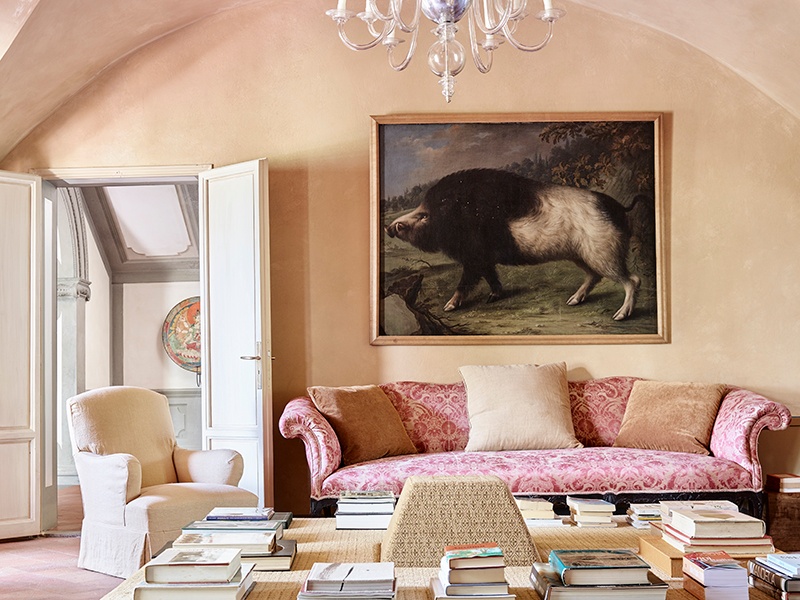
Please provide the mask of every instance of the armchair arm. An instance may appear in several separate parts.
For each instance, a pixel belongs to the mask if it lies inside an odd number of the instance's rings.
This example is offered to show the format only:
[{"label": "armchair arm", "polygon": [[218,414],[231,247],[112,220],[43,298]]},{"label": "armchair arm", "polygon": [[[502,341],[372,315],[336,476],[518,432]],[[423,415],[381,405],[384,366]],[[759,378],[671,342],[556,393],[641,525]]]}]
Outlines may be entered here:
[{"label": "armchair arm", "polygon": [[175,466],[179,483],[193,482],[200,483],[223,484],[237,486],[243,474],[244,465],[242,456],[237,451],[228,449],[198,450],[192,450],[181,448],[176,446],[173,451],[173,462]]},{"label": "armchair arm", "polygon": [[300,437],[304,443],[306,456],[310,472],[311,498],[320,499],[323,481],[340,466],[342,459],[341,447],[338,439],[330,424],[316,408],[310,399],[306,397],[292,399],[285,407],[279,422],[279,429],[284,438],[288,439]]},{"label": "armchair arm", "polygon": [[787,407],[748,390],[736,388],[729,391],[724,397],[719,409],[712,433],[710,448],[714,455],[735,462],[751,472],[754,491],[761,491],[763,484],[761,467],[758,455],[758,437],[763,429],[782,430],[789,426],[791,419],[791,413]]},{"label": "armchair arm", "polygon": [[141,464],[133,455],[120,453],[107,455],[100,455],[82,451],[74,454],[76,468],[79,479],[84,513],[84,517],[89,520],[102,522],[107,524],[124,526],[126,503],[140,495],[142,478]]}]

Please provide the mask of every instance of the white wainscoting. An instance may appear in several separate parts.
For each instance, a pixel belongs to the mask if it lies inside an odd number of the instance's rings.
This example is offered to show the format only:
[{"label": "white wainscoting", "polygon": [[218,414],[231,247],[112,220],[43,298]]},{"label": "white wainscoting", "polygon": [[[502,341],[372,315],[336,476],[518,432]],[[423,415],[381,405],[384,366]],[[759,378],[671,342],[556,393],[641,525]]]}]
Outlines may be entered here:
[{"label": "white wainscoting", "polygon": [[162,389],[154,390],[168,397],[171,415],[178,445],[183,448],[200,450],[202,446],[201,401],[201,388],[180,388],[178,389]]}]

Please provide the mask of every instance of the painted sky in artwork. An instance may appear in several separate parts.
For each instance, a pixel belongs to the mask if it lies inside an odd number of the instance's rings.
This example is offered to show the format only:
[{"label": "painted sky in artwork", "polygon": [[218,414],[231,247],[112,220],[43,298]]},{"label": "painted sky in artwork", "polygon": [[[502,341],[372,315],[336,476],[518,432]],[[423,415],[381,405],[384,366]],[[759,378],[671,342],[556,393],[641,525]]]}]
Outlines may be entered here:
[{"label": "painted sky in artwork", "polygon": [[399,195],[415,185],[437,180],[450,173],[465,169],[484,167],[500,167],[529,158],[533,159],[539,154],[546,157],[553,146],[540,140],[539,134],[546,123],[449,123],[445,124],[390,124],[381,126],[382,198]]}]

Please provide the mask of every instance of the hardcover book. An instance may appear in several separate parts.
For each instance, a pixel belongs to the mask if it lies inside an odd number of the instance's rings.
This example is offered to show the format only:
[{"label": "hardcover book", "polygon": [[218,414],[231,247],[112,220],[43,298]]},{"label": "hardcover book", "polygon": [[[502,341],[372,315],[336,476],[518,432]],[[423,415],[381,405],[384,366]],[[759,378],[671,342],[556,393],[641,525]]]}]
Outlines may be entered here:
[{"label": "hardcover book", "polygon": [[441,568],[440,573],[443,583],[448,584],[490,583],[505,583],[505,567],[484,567],[480,568],[464,569],[465,568],[456,569]]},{"label": "hardcover book", "polygon": [[445,553],[441,560],[441,567],[444,569],[451,569],[505,566],[504,556],[501,548],[496,544],[479,544],[477,545],[469,545],[449,546],[445,547]]},{"label": "hardcover book", "polygon": [[690,537],[759,537],[765,535],[766,529],[764,521],[740,512],[729,510],[702,510],[674,509],[672,513],[671,526],[675,529]]},{"label": "hardcover book", "polygon": [[726,552],[722,551],[715,552],[689,553],[683,557],[683,572],[693,578],[705,587],[741,587],[747,585],[747,570],[743,567]]},{"label": "hardcover book", "polygon": [[[478,597],[482,600],[511,600],[517,597],[513,594],[509,593],[497,593],[487,594],[481,593],[480,595],[464,594],[460,595],[452,594],[448,595],[442,581],[437,576],[430,579],[430,585],[433,595],[434,600],[439,600],[453,598],[453,599],[464,600],[466,596]],[[484,584],[495,586],[499,584]]]},{"label": "hardcover book", "polygon": [[273,508],[241,507],[215,507],[206,515],[205,520],[269,520],[272,516],[274,512]]},{"label": "hardcover book", "polygon": [[558,574],[565,585],[616,585],[647,584],[650,565],[632,551],[623,549],[603,549],[559,550],[550,550],[549,563],[554,571]]},{"label": "hardcover book", "polygon": [[700,600],[749,600],[749,589],[746,580],[744,585],[734,587],[704,586],[689,575],[684,574],[683,583],[683,589],[690,594]]},{"label": "hardcover book", "polygon": [[274,552],[276,535],[272,532],[232,531],[230,532],[208,532],[182,533],[172,544],[172,548],[185,548],[196,549],[202,547],[217,547],[240,548],[243,558],[250,554],[266,554]]},{"label": "hardcover book", "polygon": [[800,553],[768,553],[766,557],[767,564],[775,567],[781,571],[793,577],[800,576]]},{"label": "hardcover book", "polygon": [[380,529],[387,529],[393,515],[392,513],[380,514],[350,514],[337,511],[335,517],[336,525],[336,529],[343,530]]},{"label": "hardcover book", "polygon": [[254,585],[253,564],[244,562],[230,581],[225,583],[151,583],[143,582],[136,585],[133,591],[133,600],[242,600]]},{"label": "hardcover book", "polygon": [[785,493],[800,492],[800,475],[792,473],[778,473],[774,474],[766,474],[765,489],[773,491]]},{"label": "hardcover book", "polygon": [[571,510],[579,514],[590,513],[602,513],[612,515],[615,509],[615,505],[602,499],[582,498],[568,496],[566,499],[567,504]]},{"label": "hardcover book", "polygon": [[225,531],[265,531],[275,533],[277,539],[280,539],[283,535],[284,526],[282,522],[270,520],[198,520],[190,523],[182,528],[182,532],[189,533],[208,531],[222,532]]},{"label": "hardcover book", "polygon": [[800,593],[790,592],[783,591],[773,586],[769,583],[751,574],[748,577],[748,582],[750,586],[762,592],[768,596],[777,600],[800,600]]},{"label": "hardcover book", "polygon": [[369,563],[314,563],[303,587],[303,592],[364,592],[371,591],[390,592],[394,590],[395,584],[394,562],[371,562]]},{"label": "hardcover book", "polygon": [[533,564],[530,576],[532,586],[543,600],[626,600],[665,600],[669,586],[650,571],[647,584],[627,585],[576,586],[566,586],[549,564],[537,562]]},{"label": "hardcover book", "polygon": [[167,548],[157,556],[150,560],[144,567],[144,578],[147,583],[184,583],[188,582],[223,583],[228,583],[239,570],[241,563],[240,550],[235,548],[217,548],[187,549]]},{"label": "hardcover book", "polygon": [[291,569],[297,550],[297,540],[283,539],[276,543],[275,549],[271,554],[255,555],[251,555],[247,557],[247,561],[255,564],[255,571],[287,571]]},{"label": "hardcover book", "polygon": [[[492,595],[509,595],[509,590],[508,584],[504,578],[499,581],[465,583],[459,583],[448,581],[448,572],[440,569],[439,578],[444,594],[448,596],[452,595],[456,596],[475,595],[481,596]],[[473,571],[471,570],[461,570],[464,571]]]},{"label": "hardcover book", "polygon": [[749,573],[768,583],[779,590],[789,592],[800,592],[800,578],[791,577],[778,569],[762,557],[757,557],[748,561],[747,566]]},{"label": "hardcover book", "polygon": [[683,564],[682,566],[683,553],[662,539],[653,536],[639,538],[639,554],[646,562],[669,578],[682,578],[683,572]]},{"label": "hardcover book", "polygon": [[671,520],[672,511],[676,509],[699,510],[727,510],[738,511],[737,505],[730,501],[724,500],[699,500],[691,501],[671,500],[659,501],[662,517],[662,521],[668,524]]}]

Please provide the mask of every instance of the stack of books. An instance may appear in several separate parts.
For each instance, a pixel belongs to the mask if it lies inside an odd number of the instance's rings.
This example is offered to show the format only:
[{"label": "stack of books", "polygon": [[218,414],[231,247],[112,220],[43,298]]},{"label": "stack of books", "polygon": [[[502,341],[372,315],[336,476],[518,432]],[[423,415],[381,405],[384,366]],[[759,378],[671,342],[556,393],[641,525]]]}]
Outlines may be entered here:
[{"label": "stack of books", "polygon": [[791,600],[800,599],[800,553],[786,553],[784,554],[769,554],[764,557],[756,557],[747,562],[748,578],[749,584],[753,587],[764,592],[772,597],[782,600]]},{"label": "stack of books", "polygon": [[[182,534],[265,533],[273,533],[276,539],[271,552],[248,552],[245,556],[249,562],[255,563],[255,571],[281,571],[290,570],[297,552],[297,541],[283,538],[284,531],[291,523],[293,517],[291,512],[277,513],[270,508],[242,508],[216,507],[203,520],[193,521],[182,528]],[[230,543],[230,536],[221,536],[225,543],[236,544],[235,539]],[[252,540],[243,536],[243,542]]]},{"label": "stack of books", "polygon": [[386,491],[344,491],[340,495],[337,502],[337,508],[335,516],[337,529],[387,529],[394,511],[395,503],[395,498],[392,492]]},{"label": "stack of books", "polygon": [[704,553],[690,553],[685,555],[683,559],[683,586],[685,590],[700,600],[748,600],[749,596],[748,579],[748,572],[737,561],[724,551]]},{"label": "stack of books", "polygon": [[505,574],[505,562],[502,550],[497,544],[485,544],[452,546],[445,547],[445,553],[441,560],[438,576],[431,579],[431,588],[435,599],[478,597],[485,599],[512,599],[516,596],[510,593]]},{"label": "stack of books", "polygon": [[278,549],[275,532],[262,531],[198,531],[194,532],[184,532],[173,542],[172,547],[179,549],[195,550],[215,548],[235,548],[240,550],[242,558],[247,562],[253,563],[257,571],[289,570],[296,551],[296,542],[292,540],[282,540],[280,553]]},{"label": "stack of books", "polygon": [[800,475],[792,473],[779,473],[775,474],[769,474],[766,476],[765,489],[769,491],[773,491],[783,493],[800,493]]},{"label": "stack of books", "polygon": [[367,600],[393,600],[396,593],[396,576],[393,562],[373,562],[371,563],[314,563],[297,596],[298,600],[341,600],[355,598]]},{"label": "stack of books", "polygon": [[683,553],[724,551],[736,558],[746,558],[775,552],[771,537],[765,534],[766,526],[763,520],[732,510],[672,509],[670,524],[663,524],[663,539]]},{"label": "stack of books", "polygon": [[639,529],[649,529],[651,524],[656,523],[661,523],[661,508],[659,503],[632,503],[627,510],[626,517],[627,522]]},{"label": "stack of books", "polygon": [[527,526],[535,527],[569,526],[569,523],[565,523],[563,518],[559,517],[554,511],[552,502],[543,499],[529,498],[514,498]]},{"label": "stack of books", "polygon": [[237,549],[220,548],[186,549],[168,548],[147,563],[144,568],[144,581],[134,587],[133,600],[155,600],[209,598],[224,600],[240,600],[247,596],[254,583],[253,576],[254,565],[241,561],[241,552]]},{"label": "stack of books", "polygon": [[584,550],[551,550],[548,563],[534,562],[530,577],[534,588],[542,599],[565,600],[628,598],[639,600],[665,600],[667,592],[668,585],[652,573],[649,565],[633,552],[629,550],[605,549],[588,549]]},{"label": "stack of books", "polygon": [[615,509],[615,505],[609,502],[599,499],[569,497],[569,495],[566,500],[571,512],[571,517],[578,527],[616,527],[617,523],[612,518]]}]

